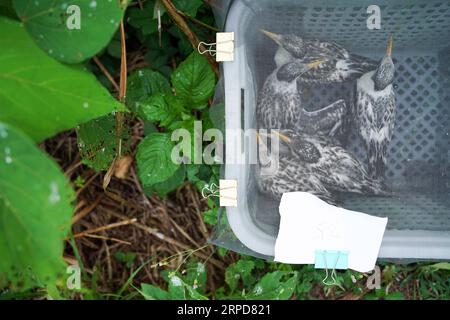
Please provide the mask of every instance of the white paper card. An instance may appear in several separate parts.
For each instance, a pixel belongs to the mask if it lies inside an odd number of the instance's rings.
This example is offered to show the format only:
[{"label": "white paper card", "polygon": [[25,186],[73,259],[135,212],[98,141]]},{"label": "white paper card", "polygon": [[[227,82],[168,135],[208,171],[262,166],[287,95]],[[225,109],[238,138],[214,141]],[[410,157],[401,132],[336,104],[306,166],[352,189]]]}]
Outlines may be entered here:
[{"label": "white paper card", "polygon": [[283,194],[279,209],[281,218],[279,232],[275,247],[275,261],[293,264],[315,264],[315,250],[332,250],[349,251],[348,267],[359,272],[368,272],[374,269],[388,219],[371,216],[366,214],[348,210],[330,205],[313,195],[301,192]]},{"label": "white paper card", "polygon": [[234,32],[222,32],[220,33],[216,33],[216,61],[219,62],[225,62],[234,61]]},{"label": "white paper card", "polygon": [[223,207],[237,207],[237,180],[220,180],[220,187],[219,185],[220,193],[220,206]]}]

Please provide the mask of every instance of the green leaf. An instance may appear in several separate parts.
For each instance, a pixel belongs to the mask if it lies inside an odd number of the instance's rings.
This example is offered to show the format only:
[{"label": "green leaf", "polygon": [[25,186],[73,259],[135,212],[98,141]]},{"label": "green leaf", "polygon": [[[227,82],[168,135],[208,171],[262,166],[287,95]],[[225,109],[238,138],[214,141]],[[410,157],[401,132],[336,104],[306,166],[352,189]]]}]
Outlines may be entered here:
[{"label": "green leaf", "polygon": [[163,197],[172,192],[176,190],[184,184],[186,173],[185,166],[181,165],[174,175],[162,182],[149,186],[144,187],[144,191],[147,195],[151,195],[155,193],[162,197]]},{"label": "green leaf", "polygon": [[218,209],[216,208],[212,208],[214,209],[210,209],[204,212],[203,216],[205,223],[206,223],[213,226],[217,224],[218,220]]},{"label": "green leaf", "polygon": [[203,2],[202,0],[173,0],[173,3],[176,8],[186,14],[194,18],[197,14],[198,9],[202,6]]},{"label": "green leaf", "polygon": [[122,263],[125,263],[127,267],[131,268],[133,266],[133,262],[134,262],[137,256],[137,254],[133,252],[125,252],[117,251],[119,252],[115,252],[114,255],[113,255],[116,260]]},{"label": "green leaf", "polygon": [[204,108],[207,104],[208,100],[213,94],[215,87],[215,75],[211,67],[205,57],[196,52],[194,52],[183,62],[180,65],[172,74],[172,83],[175,89],[177,96],[186,102],[184,104],[191,108],[197,108],[195,109]]},{"label": "green leaf", "polygon": [[119,59],[121,58],[121,44],[120,40],[113,39],[108,45],[107,50],[108,54],[113,57]]},{"label": "green leaf", "polygon": [[438,263],[430,266],[432,267],[439,270],[450,270],[450,263],[448,262],[440,262],[442,263]]},{"label": "green leaf", "polygon": [[12,19],[17,19],[17,16],[12,4],[12,0],[0,0],[0,15],[3,15],[8,17]]},{"label": "green leaf", "polygon": [[[255,286],[251,294],[246,298],[250,299],[267,300],[286,300],[290,298],[294,294],[297,283],[298,276],[297,272],[292,272],[276,271],[271,273],[266,274]],[[284,278],[289,275],[292,275],[285,281],[280,281]]]},{"label": "green leaf", "polygon": [[59,273],[64,272],[63,249],[63,241],[69,230],[73,209],[70,202],[74,194],[59,167],[30,140],[25,134],[13,127],[6,124],[0,123],[0,270],[0,279],[7,277],[7,281],[25,286],[33,284],[33,279],[27,276],[30,272],[41,283],[50,283],[58,277]]},{"label": "green leaf", "polygon": [[441,262],[439,263],[438,263],[430,265],[423,267],[424,269],[429,270],[450,270],[450,263],[448,262]]},{"label": "green leaf", "polygon": [[169,294],[167,291],[163,290],[156,286],[148,284],[142,283],[141,286],[141,293],[147,301],[148,300],[166,300],[169,298]]},{"label": "green leaf", "polygon": [[0,58],[1,62],[0,67],[0,106],[0,120],[11,124],[21,129],[36,141],[40,141],[62,131],[72,128],[76,125],[109,113],[117,109],[123,110],[123,106],[111,97],[109,93],[95,78],[92,74],[80,66],[69,66],[61,64],[49,57],[38,48],[31,40],[20,23],[0,16],[0,29],[2,33],[0,40]]},{"label": "green leaf", "polygon": [[136,157],[139,177],[144,187],[152,186],[157,183],[164,182],[173,176],[180,167],[178,164],[172,162],[171,155],[174,145],[171,139],[171,135],[164,133],[153,133],[146,137],[139,145]]},{"label": "green leaf", "polygon": [[186,300],[185,287],[185,285],[183,281],[179,276],[175,274],[171,274],[170,276],[169,274],[169,284],[168,291],[170,295],[170,299],[173,300]]},{"label": "green leaf", "polygon": [[[34,1],[12,0],[17,14],[24,24],[30,35],[42,50],[60,61],[67,63],[79,63],[93,56],[103,49],[109,42],[118,28],[125,9],[121,7],[119,1],[89,0],[44,0]],[[80,11],[80,29],[69,29],[68,26],[76,16],[74,12],[70,11],[72,5],[78,6]]]},{"label": "green leaf", "polygon": [[168,127],[176,121],[181,121],[180,115],[184,110],[182,103],[175,97],[171,94],[168,95],[160,93],[156,93],[148,99],[141,102],[136,102],[135,107],[136,111],[142,119],[154,122],[158,122],[160,126],[164,127]]},{"label": "green leaf", "polygon": [[383,298],[386,300],[404,300],[405,298],[403,293],[399,292],[394,292],[390,293]]},{"label": "green leaf", "polygon": [[185,280],[185,282],[188,286],[192,286],[193,289],[199,292],[205,291],[204,290],[206,283],[207,277],[205,264],[197,261],[191,261],[191,262],[187,264]]},{"label": "green leaf", "polygon": [[251,273],[255,266],[254,262],[249,260],[240,260],[228,267],[225,273],[225,281],[230,288],[232,292],[236,290],[238,286],[239,280],[243,280],[244,284],[248,284],[251,280]]},{"label": "green leaf", "polygon": [[[106,116],[92,120],[79,126],[77,133],[79,151],[82,159],[82,162],[97,171],[103,171],[108,169],[114,159],[117,155],[117,149],[116,120],[114,115],[108,115]],[[129,131],[124,128],[121,138],[122,140],[122,154],[127,153],[129,149],[129,145],[128,141],[129,137]]]},{"label": "green leaf", "polygon": [[223,133],[225,133],[225,106],[223,103],[215,105],[212,105],[209,111],[209,116],[215,128],[220,130]]},{"label": "green leaf", "polygon": [[147,69],[141,69],[134,72],[128,77],[127,86],[127,105],[134,109],[136,108],[136,103],[144,101],[148,99],[155,94],[172,94],[171,86],[168,80],[162,75],[158,72]]},{"label": "green leaf", "polygon": [[128,18],[127,21],[131,26],[137,29],[140,29],[143,35],[151,34],[158,31],[158,23],[156,19],[154,19],[154,10],[155,0],[148,0],[142,9],[139,7],[133,7],[128,10],[127,13]]}]

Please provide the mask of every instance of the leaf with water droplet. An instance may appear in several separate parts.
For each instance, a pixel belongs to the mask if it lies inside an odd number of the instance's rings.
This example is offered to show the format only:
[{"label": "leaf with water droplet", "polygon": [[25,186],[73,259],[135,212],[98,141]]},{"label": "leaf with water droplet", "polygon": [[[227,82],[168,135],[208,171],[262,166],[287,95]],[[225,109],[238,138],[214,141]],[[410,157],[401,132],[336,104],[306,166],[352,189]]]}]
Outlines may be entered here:
[{"label": "leaf with water droplet", "polygon": [[[0,278],[10,283],[27,287],[34,285],[51,283],[58,277],[58,273],[64,272],[65,264],[62,257],[64,240],[70,229],[70,220],[74,209],[71,204],[74,194],[60,168],[43,152],[37,147],[31,139],[18,129],[0,122],[0,127],[7,133],[7,137],[0,138]],[[12,161],[1,161],[9,157]]]},{"label": "leaf with water droplet", "polygon": [[41,51],[31,39],[19,22],[0,17],[0,29],[2,33],[0,40],[0,58],[1,62],[0,68],[0,120],[14,125],[27,133],[36,141],[40,141],[61,131],[69,129],[79,124],[109,113],[115,110],[123,110],[123,106],[103,87],[91,73],[83,69],[83,66],[67,66],[56,61]]},{"label": "leaf with water droplet", "polygon": [[211,67],[205,57],[194,51],[172,74],[172,83],[175,89],[177,96],[184,101],[186,106],[195,109],[201,109],[206,107],[208,100],[214,92],[215,86],[215,75]]},{"label": "leaf with water droplet", "polygon": [[[27,30],[38,45],[42,49],[56,59],[68,63],[78,63],[87,59],[93,56],[103,49],[109,42],[118,28],[120,22],[124,13],[124,9],[118,1],[94,0],[45,0],[33,1],[13,0],[14,7],[18,16],[25,26]],[[79,18],[79,28],[68,28],[68,22],[73,21]],[[69,10],[69,6],[78,6],[79,12]]]},{"label": "leaf with water droplet", "polygon": [[128,77],[127,86],[127,105],[132,109],[135,107],[136,103],[144,101],[151,97],[153,95],[158,93],[165,94],[172,94],[171,86],[168,80],[160,73],[147,68],[146,68],[135,71]]},{"label": "leaf with water droplet", "polygon": [[139,144],[136,158],[138,169],[138,175],[144,187],[149,187],[155,185],[155,184],[164,182],[170,178],[179,170],[180,166],[172,161],[171,157],[174,144],[171,140],[171,135],[167,133],[153,133],[148,136]]}]

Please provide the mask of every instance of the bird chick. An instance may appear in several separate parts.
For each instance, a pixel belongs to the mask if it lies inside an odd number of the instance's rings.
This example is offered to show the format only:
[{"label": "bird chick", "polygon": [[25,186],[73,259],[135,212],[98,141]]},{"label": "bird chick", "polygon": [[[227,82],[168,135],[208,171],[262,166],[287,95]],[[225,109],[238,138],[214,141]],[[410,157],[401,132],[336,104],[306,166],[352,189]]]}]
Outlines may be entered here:
[{"label": "bird chick", "polygon": [[386,173],[388,148],[393,136],[395,126],[396,106],[395,94],[393,84],[395,72],[395,66],[392,57],[393,38],[391,37],[387,47],[386,54],[379,64],[376,70],[367,73],[357,80],[357,96],[355,116],[355,120],[359,134],[365,145],[368,157],[368,170],[370,175],[374,178],[384,178]]},{"label": "bird chick", "polygon": [[329,190],[347,193],[351,193],[379,195],[388,195],[381,182],[375,179],[371,178],[360,161],[345,149],[333,143],[329,138],[323,137],[312,136],[304,134],[295,133],[289,130],[285,130],[279,133],[281,139],[289,146],[290,152],[301,162],[303,166],[314,174],[322,183],[325,188]]},{"label": "bird chick", "polygon": [[[257,182],[260,191],[272,198],[279,201],[284,193],[295,192],[299,191],[306,192],[313,194],[330,204],[336,205],[337,203],[331,192],[324,187],[322,182],[317,175],[306,166],[290,151],[291,149],[287,143],[271,135],[257,134],[260,151],[260,156],[265,154],[265,158],[260,167],[257,176]],[[271,153],[268,154],[268,140],[278,142],[271,144]],[[275,162],[277,169],[273,170]],[[265,138],[266,142],[263,141]]]},{"label": "bird chick", "polygon": [[322,64],[318,67],[305,73],[298,81],[308,84],[325,84],[355,80],[363,74],[376,68],[376,63],[370,59],[351,53],[346,49],[336,43],[317,40],[307,40],[293,34],[280,35],[264,30],[260,30],[266,35],[277,43],[279,46],[275,56],[275,60],[277,67],[298,59],[304,63],[317,60],[326,60],[326,63]]},{"label": "bird chick", "polygon": [[301,131],[311,134],[336,136],[344,122],[343,120],[348,111],[345,101],[341,99],[322,109],[314,111],[307,111],[302,106],[302,96],[299,91],[296,79],[309,70],[317,67],[326,61],[320,60],[305,64],[297,60],[277,68],[266,80],[262,90],[259,96],[257,107],[257,119],[259,128],[268,129],[278,129],[297,128]]},{"label": "bird chick", "polygon": [[306,64],[298,60],[290,62],[275,69],[268,77],[265,82],[262,90],[259,95],[257,106],[257,111],[258,127],[266,129],[272,129],[291,128],[295,126],[301,116],[302,110],[302,98],[299,92],[296,79],[310,70],[317,67],[325,61],[319,60]]}]

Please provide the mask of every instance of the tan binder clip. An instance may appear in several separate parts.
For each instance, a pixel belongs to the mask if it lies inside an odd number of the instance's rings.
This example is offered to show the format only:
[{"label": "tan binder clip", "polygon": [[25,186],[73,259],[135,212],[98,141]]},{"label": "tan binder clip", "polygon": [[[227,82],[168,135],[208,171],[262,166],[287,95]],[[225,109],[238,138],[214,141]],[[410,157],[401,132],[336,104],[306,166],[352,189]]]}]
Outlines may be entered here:
[{"label": "tan binder clip", "polygon": [[[216,62],[223,62],[234,61],[234,32],[225,32],[221,33],[216,33],[216,43],[210,43],[200,42],[198,46],[198,52],[203,55],[207,52],[216,57]],[[202,46],[206,47],[202,50]]]},{"label": "tan binder clip", "polygon": [[212,197],[218,197],[220,200],[220,207],[237,207],[237,180],[220,180],[219,186],[213,183],[205,186],[202,190],[202,196],[206,199]]}]

